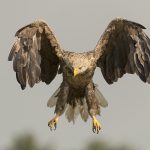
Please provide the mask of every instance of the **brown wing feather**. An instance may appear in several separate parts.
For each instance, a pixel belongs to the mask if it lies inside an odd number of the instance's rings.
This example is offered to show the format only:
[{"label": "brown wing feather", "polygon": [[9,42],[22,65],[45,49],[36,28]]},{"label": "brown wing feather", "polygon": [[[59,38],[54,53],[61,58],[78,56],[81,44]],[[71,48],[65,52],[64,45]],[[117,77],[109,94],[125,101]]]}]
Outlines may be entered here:
[{"label": "brown wing feather", "polygon": [[53,33],[45,22],[41,21],[37,21],[35,22],[30,24],[24,27],[17,31],[16,35],[17,37],[16,41],[13,46],[10,52],[8,59],[9,61],[13,60],[13,66],[15,73],[16,71],[16,76],[17,80],[21,86],[23,90],[26,86],[27,82],[29,83],[30,87],[33,87],[35,83],[37,83],[41,80],[47,84],[49,84],[54,78],[56,76],[59,64],[59,60],[63,53]]},{"label": "brown wing feather", "polygon": [[135,73],[139,76],[142,81],[150,83],[150,40],[146,34],[141,30],[146,28],[145,27],[139,24],[134,22],[128,21],[124,19],[117,18],[110,22],[104,33],[98,43],[95,49],[95,55],[97,62],[97,66],[100,67],[102,72],[103,76],[107,82],[107,83],[111,84],[116,81],[120,78],[126,73],[131,73],[131,74]]}]

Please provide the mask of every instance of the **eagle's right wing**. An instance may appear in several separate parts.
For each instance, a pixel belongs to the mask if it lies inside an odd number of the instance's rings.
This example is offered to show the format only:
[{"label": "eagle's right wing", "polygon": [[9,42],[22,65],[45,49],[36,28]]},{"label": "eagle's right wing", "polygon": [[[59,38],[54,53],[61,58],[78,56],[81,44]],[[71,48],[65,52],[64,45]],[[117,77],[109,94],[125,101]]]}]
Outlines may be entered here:
[{"label": "eagle's right wing", "polygon": [[95,50],[96,56],[95,54],[95,59],[97,62],[97,67],[100,67],[103,75],[103,76],[109,85],[115,82],[120,78],[126,73],[130,73],[131,74],[135,73],[139,76],[141,80],[145,82],[150,83],[150,40],[149,38],[143,30],[145,27],[137,23],[129,21],[125,19],[119,18],[115,18],[117,19],[112,20],[106,29],[104,33],[97,44]]},{"label": "eagle's right wing", "polygon": [[13,68],[16,73],[16,76],[17,80],[21,86],[22,89],[25,89],[27,83],[32,87],[41,80],[47,84],[48,84],[53,80],[57,73],[59,64],[59,60],[62,56],[63,55],[63,51],[60,47],[53,33],[46,23],[42,21],[36,21],[24,27],[17,31],[16,36],[16,41],[13,46],[11,50],[8,58],[9,62],[13,60]]}]

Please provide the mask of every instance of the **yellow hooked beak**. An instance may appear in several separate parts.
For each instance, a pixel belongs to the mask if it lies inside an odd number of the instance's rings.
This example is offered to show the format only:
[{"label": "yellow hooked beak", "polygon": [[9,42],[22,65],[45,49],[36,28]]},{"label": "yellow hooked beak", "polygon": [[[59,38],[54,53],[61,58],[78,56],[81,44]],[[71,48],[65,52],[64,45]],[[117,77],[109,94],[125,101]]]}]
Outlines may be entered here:
[{"label": "yellow hooked beak", "polygon": [[74,77],[78,75],[79,71],[78,68],[74,68],[74,73],[73,71]]}]

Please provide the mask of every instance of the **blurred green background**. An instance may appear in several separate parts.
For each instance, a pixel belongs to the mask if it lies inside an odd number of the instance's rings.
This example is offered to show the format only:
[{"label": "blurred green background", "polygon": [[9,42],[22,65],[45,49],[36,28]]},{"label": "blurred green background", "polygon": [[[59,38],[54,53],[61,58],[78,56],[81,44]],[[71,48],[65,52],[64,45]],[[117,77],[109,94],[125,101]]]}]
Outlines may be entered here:
[{"label": "blurred green background", "polygon": [[[44,145],[40,145],[37,138],[31,134],[24,134],[22,135],[16,136],[13,140],[11,144],[6,148],[3,150],[57,150],[56,145],[51,144],[47,144],[43,146]],[[84,143],[82,148],[78,149],[79,150],[136,150],[132,148],[130,148],[132,147],[125,144],[126,145],[121,145],[113,146],[109,144],[111,143],[104,141],[93,140],[91,141],[87,141],[87,143]],[[77,150],[75,149],[69,149],[72,150]]]}]

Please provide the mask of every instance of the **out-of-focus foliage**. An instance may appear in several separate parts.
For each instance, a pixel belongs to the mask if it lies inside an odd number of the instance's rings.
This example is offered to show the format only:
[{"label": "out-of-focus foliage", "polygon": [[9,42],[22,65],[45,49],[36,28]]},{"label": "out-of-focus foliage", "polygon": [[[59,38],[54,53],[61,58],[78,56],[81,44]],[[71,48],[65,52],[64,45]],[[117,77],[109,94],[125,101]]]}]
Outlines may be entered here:
[{"label": "out-of-focus foliage", "polygon": [[107,142],[98,141],[94,141],[90,143],[89,143],[84,150],[134,150],[132,149],[125,145],[126,146],[122,145],[124,146],[113,146],[111,145]]},{"label": "out-of-focus foliage", "polygon": [[[39,141],[38,143],[37,141],[34,136],[33,136],[29,134],[26,135],[22,135],[16,138],[14,138],[12,145],[8,148],[4,150],[54,150],[54,148],[51,148],[53,147],[46,145],[48,146],[43,147],[39,145]],[[83,146],[86,148],[81,148],[77,150],[134,150],[130,148],[129,148],[126,146],[114,146],[110,145],[110,143],[109,142],[95,141],[90,141],[92,142],[88,142],[88,144]]]},{"label": "out-of-focus foliage", "polygon": [[46,146],[44,147],[40,146],[38,142],[33,135],[29,134],[25,134],[27,135],[22,135],[15,138],[14,139],[12,145],[8,148],[5,150],[52,150],[50,146]]}]

